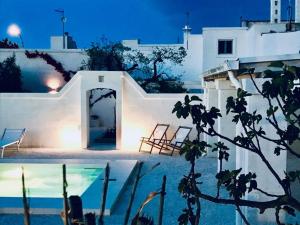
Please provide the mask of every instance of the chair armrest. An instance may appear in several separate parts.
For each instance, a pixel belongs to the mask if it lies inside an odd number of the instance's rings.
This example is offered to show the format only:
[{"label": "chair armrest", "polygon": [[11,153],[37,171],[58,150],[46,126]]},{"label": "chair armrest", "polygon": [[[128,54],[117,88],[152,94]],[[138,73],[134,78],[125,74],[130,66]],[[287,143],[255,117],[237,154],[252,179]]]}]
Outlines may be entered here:
[{"label": "chair armrest", "polygon": [[147,140],[149,140],[149,137],[141,137],[141,139],[142,141]]},{"label": "chair armrest", "polygon": [[162,138],[163,139],[153,139],[156,140],[160,140],[159,144],[160,143],[163,143],[164,145],[169,143],[171,140],[166,139]]},{"label": "chair armrest", "polygon": [[[180,147],[184,142],[182,142],[176,141],[178,142],[174,142],[176,143],[174,144],[169,143],[169,145],[176,147]],[[179,145],[178,146],[178,144],[179,144]]]}]

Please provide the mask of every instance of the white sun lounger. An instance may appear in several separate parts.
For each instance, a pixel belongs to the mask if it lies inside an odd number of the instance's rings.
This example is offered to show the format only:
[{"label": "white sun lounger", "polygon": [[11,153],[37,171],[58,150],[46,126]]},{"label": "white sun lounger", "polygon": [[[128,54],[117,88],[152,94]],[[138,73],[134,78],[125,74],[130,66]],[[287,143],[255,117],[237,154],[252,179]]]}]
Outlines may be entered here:
[{"label": "white sun lounger", "polygon": [[2,159],[4,155],[4,152],[5,148],[11,145],[17,144],[17,148],[19,151],[19,147],[25,134],[25,129],[9,129],[5,128],[4,132],[0,140],[0,147],[2,151],[1,156]]}]

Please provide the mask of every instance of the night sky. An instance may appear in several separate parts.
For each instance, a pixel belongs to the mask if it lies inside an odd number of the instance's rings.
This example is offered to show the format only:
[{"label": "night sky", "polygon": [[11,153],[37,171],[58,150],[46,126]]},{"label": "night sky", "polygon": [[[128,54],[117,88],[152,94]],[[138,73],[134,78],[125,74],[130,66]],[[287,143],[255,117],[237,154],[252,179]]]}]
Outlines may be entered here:
[{"label": "night sky", "polygon": [[[200,33],[202,27],[223,26],[239,26],[240,16],[246,19],[259,20],[265,20],[269,19],[269,0],[161,0],[0,0],[0,39],[7,37],[6,31],[9,24],[14,23],[18,24],[22,30],[22,34],[26,48],[49,48],[51,35],[61,35],[61,27],[60,18],[58,14],[54,12],[54,9],[64,9],[67,18],[66,29],[75,39],[79,47],[84,48],[89,46],[91,42],[98,42],[102,36],[106,36],[109,40],[114,41],[126,39],[135,39],[139,38],[143,43],[176,43],[178,39],[182,40],[182,28],[186,20],[185,12],[190,12],[190,24],[193,29],[193,33]],[[283,4],[282,9],[283,19],[286,19],[288,0],[282,0]],[[12,40],[19,41],[18,39],[12,38]]]}]

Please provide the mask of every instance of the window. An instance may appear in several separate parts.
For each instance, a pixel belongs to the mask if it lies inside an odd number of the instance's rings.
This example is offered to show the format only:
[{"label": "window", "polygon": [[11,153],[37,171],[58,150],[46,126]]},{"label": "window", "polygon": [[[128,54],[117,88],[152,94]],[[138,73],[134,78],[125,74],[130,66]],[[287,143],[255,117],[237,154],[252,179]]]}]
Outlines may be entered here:
[{"label": "window", "polygon": [[276,16],[278,14],[278,10],[276,8],[275,12]]},{"label": "window", "polygon": [[104,76],[100,76],[99,75],[98,80],[100,83],[103,82],[104,82]]},{"label": "window", "polygon": [[275,1],[275,6],[279,5],[278,4],[278,1]]},{"label": "window", "polygon": [[219,40],[218,43],[218,53],[219,55],[224,54],[233,54],[233,40]]},{"label": "window", "polygon": [[277,23],[278,23],[278,19],[275,19],[274,22]]}]

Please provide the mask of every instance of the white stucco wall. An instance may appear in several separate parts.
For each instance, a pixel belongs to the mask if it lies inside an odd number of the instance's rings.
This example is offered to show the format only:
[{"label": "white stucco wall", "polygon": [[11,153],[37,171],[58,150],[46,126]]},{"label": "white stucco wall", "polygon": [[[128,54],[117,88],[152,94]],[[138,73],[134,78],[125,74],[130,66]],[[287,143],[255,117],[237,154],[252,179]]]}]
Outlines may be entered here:
[{"label": "white stucco wall", "polygon": [[[300,49],[300,31],[294,32],[286,32],[286,23],[280,23],[275,24],[266,23],[255,23],[248,27],[204,28],[203,29],[203,72],[223,64],[225,60],[231,60],[244,57],[270,56],[275,55],[294,54],[298,54]],[[218,39],[233,39],[233,54],[227,55],[218,55]]]},{"label": "white stucco wall", "polygon": [[273,55],[294,54],[299,54],[300,48],[300,31],[296,31],[296,32],[283,33],[279,33],[265,34],[259,37],[258,38],[257,44],[258,48],[256,54],[258,56]]},{"label": "white stucco wall", "polygon": [[[245,43],[241,40],[244,40],[248,28],[244,27],[240,27],[236,28],[203,28],[203,70],[205,71],[223,64],[225,60],[238,58],[241,55],[245,55],[247,49],[244,45]],[[233,54],[227,55],[218,55],[218,39],[233,39]]]},{"label": "white stucco wall", "polygon": [[26,128],[27,131],[23,146],[44,147],[78,147],[80,144],[80,135],[81,123],[80,100],[81,100],[80,91],[81,77],[77,75],[71,82],[66,85],[61,93],[55,95],[45,94],[33,94],[29,93],[19,94],[12,94],[0,93],[0,132],[2,133],[5,128]]},{"label": "white stucco wall", "polygon": [[200,78],[200,74],[202,73],[203,69],[203,36],[201,35],[192,34],[188,36],[189,42],[189,48],[187,51],[187,55],[184,62],[183,63],[183,69],[187,73],[182,77],[186,84],[188,81],[196,83],[199,82]]},{"label": "white stucco wall", "polygon": [[[127,73],[119,72],[79,71],[72,79],[59,93],[52,95],[47,93],[33,94],[32,93],[12,94],[4,93],[0,94],[0,132],[3,132],[4,128],[26,128],[27,132],[25,137],[23,146],[38,147],[67,148],[87,148],[89,137],[89,118],[88,95],[89,90],[97,88],[108,88],[116,90],[116,118],[117,140],[117,149],[137,151],[139,143],[140,137],[149,135],[157,123],[169,123],[171,126],[170,132],[174,131],[179,125],[186,125],[193,126],[190,120],[178,120],[171,112],[176,102],[184,99],[185,94],[146,94]],[[99,76],[104,76],[104,82],[99,82]]]}]

